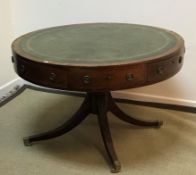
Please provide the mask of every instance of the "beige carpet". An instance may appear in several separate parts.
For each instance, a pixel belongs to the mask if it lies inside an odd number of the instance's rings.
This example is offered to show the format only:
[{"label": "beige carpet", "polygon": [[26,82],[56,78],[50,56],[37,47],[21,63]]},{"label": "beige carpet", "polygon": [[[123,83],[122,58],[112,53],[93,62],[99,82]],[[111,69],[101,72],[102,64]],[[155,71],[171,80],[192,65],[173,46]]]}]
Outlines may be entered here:
[{"label": "beige carpet", "polygon": [[[30,90],[25,90],[23,93],[11,101],[6,105],[0,108],[0,175],[98,175],[111,175],[107,162],[103,145],[97,124],[97,118],[93,115],[89,116],[78,128],[61,137],[48,141],[38,143],[30,147],[25,147],[22,141],[22,137],[41,132],[53,128],[72,115],[79,106],[82,101],[81,97],[66,96]],[[121,103],[119,105],[123,110],[132,115],[147,119],[159,118],[165,121],[164,126],[160,129],[142,128],[126,124],[115,118],[110,113],[110,125],[117,154],[122,165],[122,171],[118,174],[125,175],[196,175],[196,114],[157,109],[156,108],[144,107]]]}]

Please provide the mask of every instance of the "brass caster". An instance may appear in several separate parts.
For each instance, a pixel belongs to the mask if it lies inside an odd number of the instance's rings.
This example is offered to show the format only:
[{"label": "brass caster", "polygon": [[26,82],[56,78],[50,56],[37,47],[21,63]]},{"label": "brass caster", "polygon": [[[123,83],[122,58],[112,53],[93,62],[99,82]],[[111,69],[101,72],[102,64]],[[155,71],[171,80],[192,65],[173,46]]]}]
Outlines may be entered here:
[{"label": "brass caster", "polygon": [[114,161],[114,166],[111,170],[111,173],[116,173],[120,172],[121,168],[120,162],[118,161]]},{"label": "brass caster", "polygon": [[23,142],[25,146],[29,146],[33,145],[32,141],[31,143],[28,137],[24,137],[23,140]]},{"label": "brass caster", "polygon": [[154,127],[158,129],[159,128],[163,125],[163,121],[158,121],[158,124]]}]

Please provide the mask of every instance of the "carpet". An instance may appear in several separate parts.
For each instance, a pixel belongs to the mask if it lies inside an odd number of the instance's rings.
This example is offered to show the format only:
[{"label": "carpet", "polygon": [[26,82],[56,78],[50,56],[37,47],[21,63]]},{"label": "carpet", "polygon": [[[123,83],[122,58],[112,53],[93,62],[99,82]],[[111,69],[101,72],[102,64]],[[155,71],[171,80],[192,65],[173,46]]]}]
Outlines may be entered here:
[{"label": "carpet", "polygon": [[[70,132],[60,137],[47,141],[40,142],[30,147],[25,147],[21,138],[54,128],[72,115],[80,105],[83,99],[82,97],[56,94],[36,91],[27,89],[21,94],[0,108],[0,174],[3,175],[89,175],[107,175],[111,174],[107,162],[107,158],[99,130],[96,115],[89,115],[82,124]],[[108,113],[115,149],[122,166],[121,175],[196,175],[196,114],[141,106],[123,103],[118,103],[119,107],[131,115],[145,119],[159,119],[164,121],[164,125],[159,129],[139,127],[122,122],[116,118],[110,113]]]}]

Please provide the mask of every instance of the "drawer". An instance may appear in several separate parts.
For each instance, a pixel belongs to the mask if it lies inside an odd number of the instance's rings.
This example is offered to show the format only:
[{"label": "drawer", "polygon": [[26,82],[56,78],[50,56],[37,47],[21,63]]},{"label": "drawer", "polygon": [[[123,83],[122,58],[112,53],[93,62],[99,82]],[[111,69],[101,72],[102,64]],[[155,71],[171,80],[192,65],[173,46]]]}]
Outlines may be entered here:
[{"label": "drawer", "polygon": [[68,87],[69,89],[89,91],[92,90],[113,90],[124,89],[134,87],[144,83],[145,81],[145,66],[143,65],[138,66],[126,66],[118,68],[96,68],[76,69],[72,69],[68,74]]},{"label": "drawer", "polygon": [[21,60],[17,60],[17,64],[15,64],[15,69],[19,75],[20,76],[26,80],[39,85],[44,85],[42,86],[57,88],[62,89],[66,89],[67,87],[67,71],[59,66],[52,66],[48,64],[32,62],[28,61],[28,62],[24,60],[20,59]]},{"label": "drawer", "polygon": [[166,79],[170,77],[179,71],[183,63],[183,57],[181,56],[178,56],[167,59],[147,64],[147,81],[150,82],[157,82]]}]

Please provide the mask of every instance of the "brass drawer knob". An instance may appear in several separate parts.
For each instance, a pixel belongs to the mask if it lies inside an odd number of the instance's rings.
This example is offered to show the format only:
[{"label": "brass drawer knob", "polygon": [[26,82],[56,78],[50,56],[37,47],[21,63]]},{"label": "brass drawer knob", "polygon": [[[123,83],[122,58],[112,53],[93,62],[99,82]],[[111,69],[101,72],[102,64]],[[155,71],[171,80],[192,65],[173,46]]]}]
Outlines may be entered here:
[{"label": "brass drawer knob", "polygon": [[91,80],[91,77],[87,75],[85,76],[83,76],[83,83],[85,84],[89,84]]},{"label": "brass drawer knob", "polygon": [[180,65],[182,62],[183,58],[184,57],[180,56],[178,61]]},{"label": "brass drawer knob", "polygon": [[14,62],[14,56],[11,56],[11,60],[13,64]]},{"label": "brass drawer knob", "polygon": [[126,74],[126,78],[128,81],[132,81],[134,79],[134,75],[132,73],[128,73]]},{"label": "brass drawer knob", "polygon": [[163,68],[165,67],[161,66],[159,68],[158,66],[157,73],[157,74],[161,75],[164,74],[165,69]]},{"label": "brass drawer knob", "polygon": [[20,72],[23,73],[24,73],[25,69],[25,67],[22,63],[20,66]]},{"label": "brass drawer knob", "polygon": [[112,75],[108,75],[104,78],[107,80],[112,80]]},{"label": "brass drawer knob", "polygon": [[54,81],[56,77],[56,74],[54,73],[50,73],[49,79],[52,81]]}]

